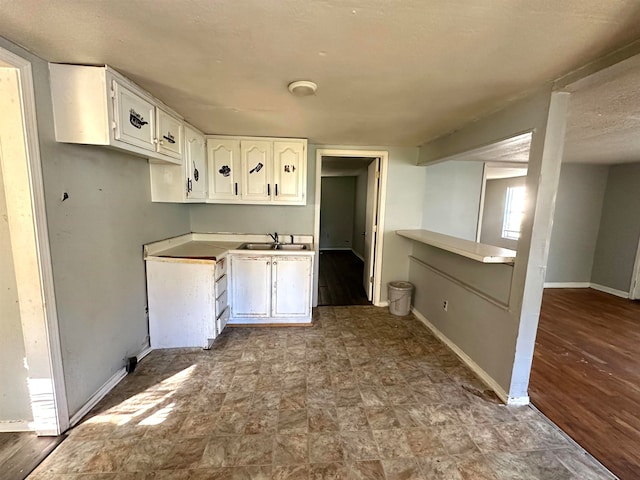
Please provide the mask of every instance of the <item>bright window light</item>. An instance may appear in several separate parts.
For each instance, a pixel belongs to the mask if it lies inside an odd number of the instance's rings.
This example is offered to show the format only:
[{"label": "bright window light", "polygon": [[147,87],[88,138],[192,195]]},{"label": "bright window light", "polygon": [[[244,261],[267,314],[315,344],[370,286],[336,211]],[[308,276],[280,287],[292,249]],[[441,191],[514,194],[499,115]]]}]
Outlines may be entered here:
[{"label": "bright window light", "polygon": [[525,192],[525,186],[519,186],[517,187],[508,187],[506,193],[505,206],[502,230],[502,238],[514,240],[518,240],[520,237],[521,224],[524,212]]}]

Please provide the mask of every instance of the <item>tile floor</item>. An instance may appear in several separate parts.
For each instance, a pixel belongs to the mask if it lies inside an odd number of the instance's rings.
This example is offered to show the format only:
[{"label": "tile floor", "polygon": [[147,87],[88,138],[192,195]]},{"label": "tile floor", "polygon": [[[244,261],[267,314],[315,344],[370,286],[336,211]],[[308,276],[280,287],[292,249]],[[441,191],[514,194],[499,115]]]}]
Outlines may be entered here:
[{"label": "tile floor", "polygon": [[272,479],[473,480],[522,479],[585,480],[614,478],[573,445],[540,415],[528,407],[513,408],[502,405],[475,376],[414,317],[392,317],[383,308],[367,307],[320,307],[313,327],[227,329],[210,350],[184,349],[155,351],[142,361],[137,370],[120,383],[40,466],[29,479],[104,479],[115,480],[204,479],[255,480]]}]

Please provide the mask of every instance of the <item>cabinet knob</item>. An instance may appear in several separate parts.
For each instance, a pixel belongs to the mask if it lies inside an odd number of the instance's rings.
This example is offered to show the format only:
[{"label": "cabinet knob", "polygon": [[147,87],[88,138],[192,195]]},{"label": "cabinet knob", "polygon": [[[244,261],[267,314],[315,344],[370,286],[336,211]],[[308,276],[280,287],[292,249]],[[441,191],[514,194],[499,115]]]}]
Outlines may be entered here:
[{"label": "cabinet knob", "polygon": [[277,265],[277,262],[275,261],[274,260],[273,265]]}]

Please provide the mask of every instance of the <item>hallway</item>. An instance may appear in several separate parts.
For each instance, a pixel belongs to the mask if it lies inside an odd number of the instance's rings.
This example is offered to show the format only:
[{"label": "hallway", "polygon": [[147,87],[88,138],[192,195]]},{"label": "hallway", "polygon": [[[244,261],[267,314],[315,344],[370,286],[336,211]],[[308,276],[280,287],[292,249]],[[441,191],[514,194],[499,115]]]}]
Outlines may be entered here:
[{"label": "hallway", "polygon": [[357,257],[352,251],[344,250],[321,250],[319,257],[319,283],[318,302],[319,306],[371,305],[367,298],[363,285],[364,262]]},{"label": "hallway", "polygon": [[537,408],[621,479],[636,479],[640,470],[640,361],[638,355],[640,340],[640,302],[627,300],[591,289],[545,289],[544,294],[531,375],[530,388],[531,401]]}]

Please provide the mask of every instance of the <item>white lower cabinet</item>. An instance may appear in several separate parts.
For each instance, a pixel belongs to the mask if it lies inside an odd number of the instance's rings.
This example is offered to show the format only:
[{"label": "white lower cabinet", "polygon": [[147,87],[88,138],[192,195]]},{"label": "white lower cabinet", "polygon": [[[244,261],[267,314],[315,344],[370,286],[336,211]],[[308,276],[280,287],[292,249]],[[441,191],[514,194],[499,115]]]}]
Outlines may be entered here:
[{"label": "white lower cabinet", "polygon": [[226,324],[229,313],[227,305],[226,275],[219,266],[220,261],[214,262],[146,260],[150,342],[152,349],[165,348],[194,347],[209,348]]},{"label": "white lower cabinet", "polygon": [[311,321],[312,256],[293,255],[235,254],[231,256],[231,299],[230,303],[231,315],[230,321],[234,323],[307,323]]}]

